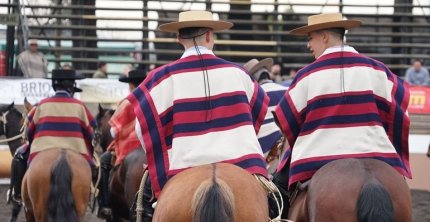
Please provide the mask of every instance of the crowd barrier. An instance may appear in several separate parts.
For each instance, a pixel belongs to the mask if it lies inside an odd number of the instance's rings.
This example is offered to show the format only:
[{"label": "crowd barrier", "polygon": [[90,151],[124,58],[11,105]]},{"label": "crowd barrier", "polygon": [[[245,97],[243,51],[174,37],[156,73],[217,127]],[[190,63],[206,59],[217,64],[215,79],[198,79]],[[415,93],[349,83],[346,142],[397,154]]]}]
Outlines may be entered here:
[{"label": "crowd barrier", "polygon": [[[55,94],[51,86],[51,79],[35,78],[9,78],[5,77],[0,79],[0,104],[9,104],[13,102],[18,105],[22,105],[26,96],[32,105],[45,98]],[[115,104],[129,94],[128,84],[120,82],[116,79],[84,79],[76,81],[79,88],[83,89],[83,93],[76,93],[75,97],[86,103],[108,103]]]}]

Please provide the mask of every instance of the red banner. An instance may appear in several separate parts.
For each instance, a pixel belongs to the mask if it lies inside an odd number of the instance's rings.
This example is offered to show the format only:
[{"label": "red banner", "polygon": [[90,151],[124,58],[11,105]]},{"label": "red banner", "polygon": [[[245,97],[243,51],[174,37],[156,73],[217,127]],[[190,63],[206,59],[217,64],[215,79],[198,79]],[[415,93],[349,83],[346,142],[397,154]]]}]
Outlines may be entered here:
[{"label": "red banner", "polygon": [[410,100],[408,109],[409,113],[426,114],[430,114],[430,87],[420,86],[410,86]]}]

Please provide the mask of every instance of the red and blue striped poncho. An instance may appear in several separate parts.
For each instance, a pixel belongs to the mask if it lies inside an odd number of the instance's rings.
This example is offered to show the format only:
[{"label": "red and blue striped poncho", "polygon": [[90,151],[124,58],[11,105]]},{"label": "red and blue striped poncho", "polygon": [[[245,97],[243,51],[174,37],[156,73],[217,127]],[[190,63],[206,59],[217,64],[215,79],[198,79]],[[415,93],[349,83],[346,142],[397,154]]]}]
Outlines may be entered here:
[{"label": "red and blue striped poncho", "polygon": [[275,114],[292,150],[287,150],[287,155],[284,162],[290,158],[291,162],[289,173],[289,184],[308,179],[323,165],[337,159],[346,158],[372,158],[384,161],[393,167],[404,176],[411,178],[409,163],[408,136],[409,130],[409,118],[406,112],[409,100],[409,94],[408,85],[389,70],[383,63],[359,54],[351,47],[345,46],[343,53],[340,47],[330,48],[314,62],[300,70],[292,84],[275,110]]},{"label": "red and blue striped poncho", "polygon": [[27,133],[30,146],[30,153],[29,162],[40,152],[48,149],[59,148],[74,150],[80,153],[92,164],[93,150],[92,141],[94,136],[92,131],[96,124],[92,115],[82,102],[73,98],[66,92],[58,91],[54,96],[41,100],[40,103],[31,110],[28,116],[29,122]]},{"label": "red and blue striped poncho", "polygon": [[[150,72],[144,82],[127,97],[132,104],[141,130],[147,156],[149,173],[154,192],[157,197],[168,179],[187,168],[217,162],[228,162],[243,168],[253,174],[259,174],[267,176],[266,163],[256,135],[264,119],[269,101],[265,93],[246,71],[238,65],[216,57],[210,50],[200,47],[204,63],[202,63],[194,50],[187,50],[182,58]],[[203,65],[208,69],[208,85],[204,83]]]},{"label": "red and blue striped poncho", "polygon": [[272,113],[279,102],[282,98],[288,88],[274,82],[270,80],[265,82],[261,83],[261,86],[268,96],[270,100],[267,114],[266,115],[264,121],[258,134],[258,138],[264,154],[265,154],[266,158],[271,150],[277,143],[281,138],[282,134],[279,128],[276,124]]}]

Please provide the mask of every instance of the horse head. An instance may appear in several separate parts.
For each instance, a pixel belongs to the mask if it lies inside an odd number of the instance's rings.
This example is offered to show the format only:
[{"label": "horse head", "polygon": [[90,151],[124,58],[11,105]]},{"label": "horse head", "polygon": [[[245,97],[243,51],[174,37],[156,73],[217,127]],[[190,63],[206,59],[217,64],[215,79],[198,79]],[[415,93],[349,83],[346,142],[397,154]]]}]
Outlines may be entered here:
[{"label": "horse head", "polygon": [[17,110],[14,105],[14,101],[8,105],[0,106],[0,135],[4,135],[7,139],[1,141],[9,143],[10,150],[13,155],[18,147],[22,145],[22,136],[24,132],[22,127],[24,123],[24,118],[20,111]]},{"label": "horse head", "polygon": [[112,109],[107,109],[103,108],[99,103],[98,107],[98,111],[99,111],[96,117],[97,126],[95,130],[95,135],[97,143],[102,147],[103,151],[105,151],[109,145],[113,140],[113,139],[110,133],[110,128],[109,121],[114,113],[116,111]]}]

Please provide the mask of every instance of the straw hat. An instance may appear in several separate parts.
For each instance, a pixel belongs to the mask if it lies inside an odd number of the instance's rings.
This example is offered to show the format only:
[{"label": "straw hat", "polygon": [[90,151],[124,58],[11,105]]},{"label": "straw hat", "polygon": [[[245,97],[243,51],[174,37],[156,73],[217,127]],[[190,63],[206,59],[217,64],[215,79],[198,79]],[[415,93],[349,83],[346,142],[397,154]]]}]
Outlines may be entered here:
[{"label": "straw hat", "polygon": [[213,16],[211,12],[207,11],[188,11],[184,12],[180,12],[178,22],[173,22],[160,25],[158,29],[165,32],[177,33],[179,29],[185,28],[196,27],[205,27],[213,29],[213,31],[218,31],[228,29],[234,25],[232,23],[224,21],[219,21],[213,20]]},{"label": "straw hat", "polygon": [[273,65],[274,62],[272,58],[267,58],[259,61],[256,59],[252,59],[243,65],[244,68],[251,74],[253,74],[260,69],[263,68],[267,69],[269,71]]},{"label": "straw hat", "polygon": [[333,28],[343,28],[347,30],[353,28],[360,26],[362,22],[358,20],[343,20],[342,15],[341,13],[324,13],[326,14],[321,14],[310,16],[308,18],[308,25],[297,28],[290,31],[289,33],[293,35],[300,36],[304,36],[308,35],[308,33],[313,31],[326,29]]}]

